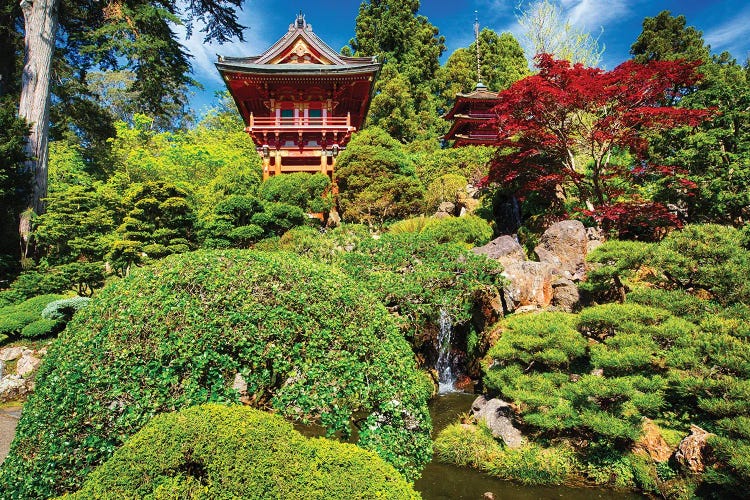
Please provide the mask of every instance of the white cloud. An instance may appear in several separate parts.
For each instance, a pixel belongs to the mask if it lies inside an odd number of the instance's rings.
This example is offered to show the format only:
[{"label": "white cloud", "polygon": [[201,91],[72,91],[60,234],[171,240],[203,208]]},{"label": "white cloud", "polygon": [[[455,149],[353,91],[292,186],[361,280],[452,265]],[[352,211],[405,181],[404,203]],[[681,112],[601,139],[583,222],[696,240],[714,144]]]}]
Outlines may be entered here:
[{"label": "white cloud", "polygon": [[194,25],[192,37],[186,39],[186,31],[184,26],[175,26],[174,28],[187,53],[192,56],[193,73],[197,80],[207,83],[222,83],[222,80],[214,65],[217,60],[217,54],[228,56],[246,56],[257,55],[261,53],[277,39],[265,31],[266,25],[261,21],[266,17],[258,10],[256,2],[252,11],[248,9],[239,12],[239,23],[247,27],[244,33],[245,41],[241,42],[237,40],[222,44],[214,42],[210,43],[203,43],[203,35],[200,31],[201,25]]},{"label": "white cloud", "polygon": [[566,16],[572,24],[582,29],[590,30],[594,33],[602,27],[608,22],[612,20],[628,16],[630,12],[629,3],[634,3],[626,0],[610,0],[606,1],[598,0],[562,0],[561,3]]},{"label": "white cloud", "polygon": [[747,7],[737,15],[730,20],[708,30],[704,34],[705,41],[711,45],[713,51],[729,50],[738,59],[743,60],[748,54],[748,37],[750,37],[750,7]]}]

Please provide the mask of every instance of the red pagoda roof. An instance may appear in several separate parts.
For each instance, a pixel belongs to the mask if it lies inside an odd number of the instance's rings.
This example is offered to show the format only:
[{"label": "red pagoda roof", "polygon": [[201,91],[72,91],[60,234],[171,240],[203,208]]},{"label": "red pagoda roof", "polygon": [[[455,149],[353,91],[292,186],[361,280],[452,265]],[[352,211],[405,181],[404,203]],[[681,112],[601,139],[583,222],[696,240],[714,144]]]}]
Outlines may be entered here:
[{"label": "red pagoda roof", "polygon": [[455,140],[454,147],[472,144],[477,145],[493,145],[497,138],[498,127],[490,125],[490,120],[496,117],[492,110],[498,101],[498,93],[490,91],[480,81],[473,91],[467,94],[461,93],[456,94],[456,98],[452,109],[442,117],[453,122],[450,129],[443,139],[450,140]]}]

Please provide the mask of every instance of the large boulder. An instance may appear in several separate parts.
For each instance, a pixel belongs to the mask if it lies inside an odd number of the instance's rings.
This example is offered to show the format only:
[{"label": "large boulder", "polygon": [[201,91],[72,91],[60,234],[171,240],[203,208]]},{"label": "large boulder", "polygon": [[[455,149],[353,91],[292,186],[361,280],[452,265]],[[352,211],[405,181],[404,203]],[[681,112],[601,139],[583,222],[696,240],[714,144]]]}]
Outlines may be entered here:
[{"label": "large boulder", "polygon": [[710,448],[707,441],[712,434],[695,425],[691,425],[691,434],[684,438],[680,443],[674,456],[678,463],[686,470],[694,474],[701,474],[705,469]]},{"label": "large boulder", "polygon": [[514,236],[504,235],[493,240],[483,246],[472,249],[475,254],[484,255],[491,259],[499,261],[504,267],[510,264],[527,260],[523,247],[518,242]]},{"label": "large boulder", "polygon": [[513,424],[513,420],[515,413],[511,405],[508,403],[499,399],[488,399],[484,396],[479,396],[472,404],[472,414],[477,422],[484,421],[494,437],[498,439],[502,439],[506,446],[510,448],[517,448],[521,446],[523,442],[523,434]]},{"label": "large boulder", "polygon": [[585,228],[581,222],[572,220],[565,220],[554,224],[543,233],[539,245],[534,249],[540,261],[552,264],[556,273],[563,277],[573,280],[581,280],[585,274],[585,259],[587,254],[589,238]]},{"label": "large boulder", "polygon": [[531,306],[541,308],[545,308],[550,305],[553,296],[554,266],[547,262],[524,261],[512,263],[506,266],[502,274],[511,282],[505,289],[505,299],[508,310],[512,311],[522,307]]}]

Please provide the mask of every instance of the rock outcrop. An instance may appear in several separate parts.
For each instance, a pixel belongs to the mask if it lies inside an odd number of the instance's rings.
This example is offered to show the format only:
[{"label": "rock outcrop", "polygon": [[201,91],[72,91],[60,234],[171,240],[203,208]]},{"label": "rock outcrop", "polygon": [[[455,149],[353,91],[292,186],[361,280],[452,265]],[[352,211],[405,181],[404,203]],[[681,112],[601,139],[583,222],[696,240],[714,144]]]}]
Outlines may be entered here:
[{"label": "rock outcrop", "polygon": [[677,450],[674,455],[678,463],[685,469],[691,473],[696,474],[702,473],[705,469],[710,449],[707,440],[712,434],[695,425],[691,425],[691,434],[684,438],[680,443]]},{"label": "rock outcrop", "polygon": [[23,354],[17,362],[16,369],[16,374],[22,377],[27,378],[33,373],[35,372],[41,363],[41,359],[38,358],[33,355],[33,351],[27,350]]},{"label": "rock outcrop", "polygon": [[580,296],[578,288],[572,280],[565,278],[560,278],[552,283],[552,298],[551,305],[553,310],[564,312],[573,312],[577,310],[580,304]]},{"label": "rock outcrop", "polygon": [[502,273],[510,282],[505,291],[505,299],[508,311],[511,312],[522,307],[532,306],[540,308],[545,308],[551,304],[553,296],[553,289],[552,284],[555,277],[553,264],[545,262],[522,261],[508,264]]},{"label": "rock outcrop", "polygon": [[527,260],[524,250],[514,236],[504,235],[493,240],[483,246],[472,249],[475,254],[484,255],[491,259],[499,261],[504,267],[511,264]]},{"label": "rock outcrop", "polygon": [[552,265],[555,273],[562,277],[572,280],[581,280],[585,274],[585,259],[587,254],[589,238],[586,229],[580,221],[566,220],[554,224],[543,233],[539,244],[534,250],[540,262],[545,262]]},{"label": "rock outcrop", "polygon": [[523,434],[513,424],[514,411],[510,404],[499,399],[488,399],[484,396],[479,396],[472,404],[472,413],[477,422],[484,421],[494,437],[500,439],[510,448],[515,448],[520,447],[523,442]]},{"label": "rock outcrop", "polygon": [[637,453],[648,455],[653,460],[657,462],[664,462],[668,461],[672,454],[672,450],[663,437],[659,428],[651,419],[643,418],[642,427],[643,432],[641,437],[635,444],[633,451]]}]

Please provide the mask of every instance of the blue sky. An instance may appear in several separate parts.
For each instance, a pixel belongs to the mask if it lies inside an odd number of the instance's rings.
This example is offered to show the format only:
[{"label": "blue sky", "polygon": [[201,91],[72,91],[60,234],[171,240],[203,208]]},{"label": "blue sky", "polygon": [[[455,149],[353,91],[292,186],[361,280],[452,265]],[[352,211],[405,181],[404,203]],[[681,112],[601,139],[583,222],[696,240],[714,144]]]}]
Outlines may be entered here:
[{"label": "blue sky", "polygon": [[[599,36],[600,41],[605,47],[601,65],[610,70],[629,57],[629,48],[640,32],[643,18],[654,16],[663,10],[669,10],[674,15],[684,14],[688,24],[702,31],[705,40],[711,45],[714,52],[728,51],[741,62],[750,56],[750,2],[745,0],[694,1],[659,0],[558,0],[573,25]],[[206,89],[197,91],[191,100],[192,107],[200,114],[212,103],[214,91],[225,89],[213,64],[217,54],[232,56],[258,55],[284,34],[300,9],[316,33],[332,47],[337,50],[344,46],[354,34],[355,19],[361,2],[357,0],[290,0],[281,2],[269,0],[246,0],[240,18],[247,28],[244,42],[235,41],[224,45],[202,43],[199,32],[184,42],[188,51],[193,57],[194,76]],[[515,16],[518,8],[530,4],[525,0],[422,0],[420,13],[428,17],[446,38],[447,50],[443,57],[443,61],[456,49],[468,45],[473,40],[474,10],[479,12],[480,25],[499,32],[510,31],[520,38],[520,31]]]}]

